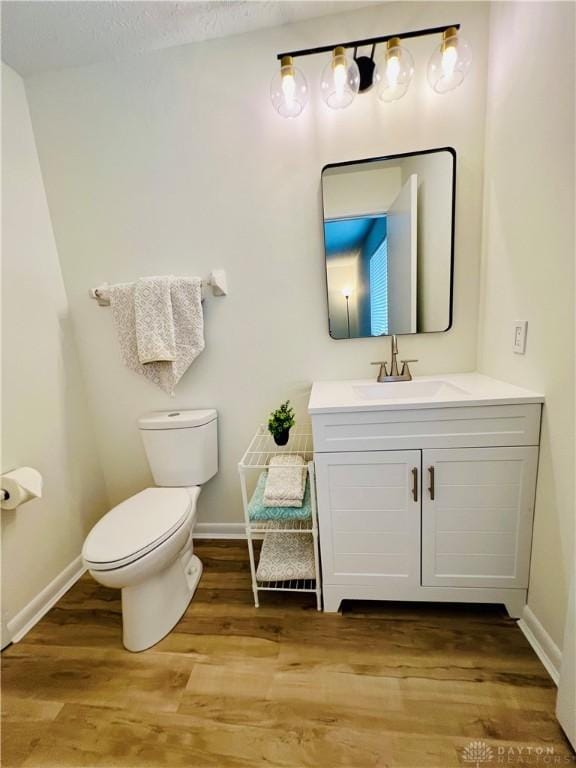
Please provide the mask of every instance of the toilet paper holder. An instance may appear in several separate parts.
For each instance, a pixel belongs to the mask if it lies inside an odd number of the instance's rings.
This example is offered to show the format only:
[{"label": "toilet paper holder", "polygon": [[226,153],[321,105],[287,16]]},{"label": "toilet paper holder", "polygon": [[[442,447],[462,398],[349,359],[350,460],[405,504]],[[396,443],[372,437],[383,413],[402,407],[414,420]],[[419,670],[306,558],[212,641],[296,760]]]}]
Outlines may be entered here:
[{"label": "toilet paper holder", "polygon": [[43,480],[42,476],[38,470],[31,467],[23,466],[5,473],[0,476],[0,509],[8,511],[12,511],[25,504],[36,499],[42,498],[43,484]]}]

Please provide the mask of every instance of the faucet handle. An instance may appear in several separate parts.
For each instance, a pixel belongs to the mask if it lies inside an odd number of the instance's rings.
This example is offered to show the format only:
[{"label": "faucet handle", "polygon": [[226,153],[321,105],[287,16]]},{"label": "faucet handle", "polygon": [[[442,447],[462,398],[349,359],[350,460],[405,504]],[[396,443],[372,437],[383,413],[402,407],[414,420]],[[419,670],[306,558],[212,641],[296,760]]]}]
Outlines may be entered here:
[{"label": "faucet handle", "polygon": [[407,376],[411,379],[411,373],[409,367],[409,363],[414,363],[419,361],[416,359],[404,359],[406,360],[401,360],[402,364],[402,368],[401,373],[402,376],[406,375]]},{"label": "faucet handle", "polygon": [[375,362],[372,362],[371,365],[379,365],[380,367],[377,379],[377,381],[381,381],[383,378],[388,376],[387,363],[386,361],[379,361]]}]

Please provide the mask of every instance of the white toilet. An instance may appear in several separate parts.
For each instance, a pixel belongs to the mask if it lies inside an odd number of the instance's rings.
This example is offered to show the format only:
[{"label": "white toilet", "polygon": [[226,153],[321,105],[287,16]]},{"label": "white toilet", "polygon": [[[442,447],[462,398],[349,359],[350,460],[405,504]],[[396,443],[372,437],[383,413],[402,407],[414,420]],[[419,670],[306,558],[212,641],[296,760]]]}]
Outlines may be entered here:
[{"label": "white toilet", "polygon": [[82,555],[86,566],[95,580],[104,585],[122,589],[123,644],[129,651],[141,651],[153,645],[169,633],[184,613],[192,598],[202,572],[202,563],[193,552],[192,532],[196,521],[197,511],[196,507],[201,488],[218,470],[217,445],[217,412],[213,409],[150,413],[140,418],[138,424],[156,487],[143,490],[112,509],[93,527],[84,544]]}]

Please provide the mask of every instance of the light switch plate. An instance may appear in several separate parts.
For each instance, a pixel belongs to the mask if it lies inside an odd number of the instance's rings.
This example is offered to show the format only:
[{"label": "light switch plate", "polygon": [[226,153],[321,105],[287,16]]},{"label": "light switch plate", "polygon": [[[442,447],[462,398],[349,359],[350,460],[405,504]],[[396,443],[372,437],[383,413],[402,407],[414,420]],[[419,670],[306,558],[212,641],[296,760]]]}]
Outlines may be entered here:
[{"label": "light switch plate", "polygon": [[515,321],[513,327],[513,351],[517,354],[524,354],[526,347],[527,325],[527,321]]}]

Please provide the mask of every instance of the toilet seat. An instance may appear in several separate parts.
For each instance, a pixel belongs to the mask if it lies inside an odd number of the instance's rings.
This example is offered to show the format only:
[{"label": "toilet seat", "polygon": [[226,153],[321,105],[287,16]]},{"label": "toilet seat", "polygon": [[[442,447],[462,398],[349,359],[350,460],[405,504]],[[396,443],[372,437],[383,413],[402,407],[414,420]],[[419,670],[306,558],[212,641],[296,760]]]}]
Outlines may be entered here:
[{"label": "toilet seat", "polygon": [[113,570],[130,564],[152,551],[173,536],[185,523],[199,493],[199,488],[149,488],[131,497],[110,510],[94,527],[86,539],[82,552],[85,563],[90,570]]}]

